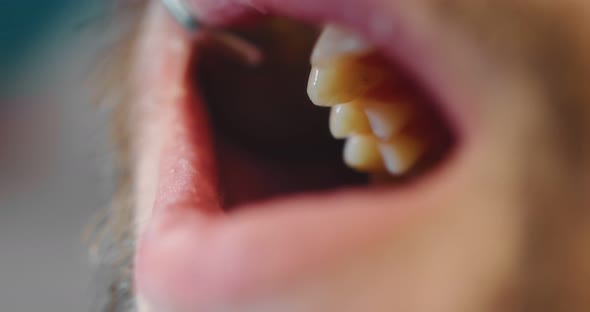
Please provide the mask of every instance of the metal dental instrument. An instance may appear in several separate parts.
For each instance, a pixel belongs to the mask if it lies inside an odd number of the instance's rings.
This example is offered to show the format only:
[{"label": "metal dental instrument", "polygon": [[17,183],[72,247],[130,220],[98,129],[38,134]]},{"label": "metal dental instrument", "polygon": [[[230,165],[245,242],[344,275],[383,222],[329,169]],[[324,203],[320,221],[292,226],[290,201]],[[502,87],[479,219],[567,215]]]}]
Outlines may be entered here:
[{"label": "metal dental instrument", "polygon": [[198,20],[184,0],[161,0],[164,6],[176,21],[192,34],[203,33],[207,35],[209,39],[214,41],[223,48],[228,50],[234,54],[244,62],[249,65],[257,65],[261,63],[263,58],[262,53],[258,47],[240,37],[225,30],[208,26]]}]

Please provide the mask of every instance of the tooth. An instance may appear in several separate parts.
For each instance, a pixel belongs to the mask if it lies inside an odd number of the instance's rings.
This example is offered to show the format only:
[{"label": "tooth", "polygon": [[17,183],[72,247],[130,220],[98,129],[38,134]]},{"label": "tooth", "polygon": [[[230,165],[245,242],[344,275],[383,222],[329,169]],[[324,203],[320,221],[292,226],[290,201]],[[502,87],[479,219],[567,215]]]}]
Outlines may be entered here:
[{"label": "tooth", "polygon": [[375,64],[371,64],[362,58],[351,56],[343,56],[332,60],[331,63],[313,67],[310,76],[308,87],[308,94],[311,100],[315,105],[322,106],[333,106],[339,104],[346,103],[364,95],[368,90],[373,88],[386,79],[388,73],[383,69]]},{"label": "tooth", "polygon": [[383,172],[385,169],[380,151],[378,142],[376,138],[370,135],[352,135],[346,142],[344,149],[344,162],[350,167],[363,172]]},{"label": "tooth", "polygon": [[392,79],[386,65],[374,51],[374,48],[349,31],[333,26],[327,26],[320,36],[312,54],[312,69],[307,89],[309,97],[315,105],[332,107],[330,119],[330,131],[335,138],[347,138],[343,155],[345,163],[350,167],[363,172],[385,175],[400,176],[412,169],[425,151],[427,139],[401,131],[412,123],[415,112],[408,100],[390,94],[384,97],[373,94],[388,79]]},{"label": "tooth", "polygon": [[367,118],[367,117],[361,108],[357,105],[350,103],[340,104],[332,107],[330,117],[330,130],[333,136],[338,139],[346,138],[353,134],[360,134],[371,133],[371,127]]},{"label": "tooth", "polygon": [[308,85],[308,93],[313,103],[319,106],[331,106],[349,102],[363,95],[366,91],[385,79],[387,71],[382,68],[382,64],[374,63],[373,47],[366,43],[356,35],[344,29],[331,25],[325,27],[317,42],[312,54],[311,61],[313,65]]},{"label": "tooth", "polygon": [[311,61],[313,65],[319,65],[342,55],[357,55],[366,54],[372,51],[374,49],[357,35],[341,27],[331,25],[327,25],[323,30],[312,52]]},{"label": "tooth", "polygon": [[385,141],[389,140],[403,129],[411,120],[413,112],[410,105],[405,100],[401,99],[379,100],[381,99],[362,99],[362,103],[366,115],[370,123],[373,132],[380,140]]},{"label": "tooth", "polygon": [[395,137],[391,140],[385,143],[380,143],[379,146],[384,162],[386,168],[389,173],[393,175],[402,175],[408,172],[417,162],[424,152],[426,145],[424,141],[410,135],[403,135],[403,134]]}]

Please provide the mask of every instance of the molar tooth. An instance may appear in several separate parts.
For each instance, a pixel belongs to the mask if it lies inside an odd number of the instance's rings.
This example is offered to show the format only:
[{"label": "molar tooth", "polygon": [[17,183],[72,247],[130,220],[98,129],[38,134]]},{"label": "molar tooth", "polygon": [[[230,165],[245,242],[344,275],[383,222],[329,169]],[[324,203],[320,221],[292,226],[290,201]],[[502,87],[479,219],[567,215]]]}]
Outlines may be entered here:
[{"label": "molar tooth", "polygon": [[344,162],[350,167],[363,172],[384,172],[385,170],[384,163],[379,148],[378,140],[374,137],[370,135],[352,135],[346,142],[344,149]]},{"label": "molar tooth", "polygon": [[388,142],[379,144],[379,148],[381,152],[387,171],[393,175],[402,175],[408,172],[414,166],[425,151],[426,145],[424,141],[416,137],[409,135],[403,134],[395,137]]},{"label": "molar tooth", "polygon": [[363,99],[362,101],[365,113],[370,123],[373,133],[381,140],[385,141],[389,140],[402,130],[411,120],[413,112],[411,106],[405,100],[399,99],[388,100],[372,99]]},{"label": "molar tooth", "polygon": [[313,67],[311,72],[307,91],[311,100],[315,105],[322,106],[332,106],[343,103],[346,103],[364,95],[367,91],[375,87],[387,78],[387,72],[382,68],[375,64],[371,64],[363,59],[356,57],[340,57],[327,64]]},{"label": "molar tooth", "polygon": [[333,25],[327,25],[323,30],[312,52],[311,61],[313,65],[318,65],[343,55],[349,55],[353,54],[358,55],[365,54],[370,52],[374,49],[358,36],[352,32],[340,27]]},{"label": "molar tooth", "polygon": [[365,114],[359,106],[351,103],[347,103],[345,104],[340,104],[332,107],[330,117],[330,130],[333,136],[338,139],[346,138],[353,134],[363,134],[371,132],[371,127]]}]

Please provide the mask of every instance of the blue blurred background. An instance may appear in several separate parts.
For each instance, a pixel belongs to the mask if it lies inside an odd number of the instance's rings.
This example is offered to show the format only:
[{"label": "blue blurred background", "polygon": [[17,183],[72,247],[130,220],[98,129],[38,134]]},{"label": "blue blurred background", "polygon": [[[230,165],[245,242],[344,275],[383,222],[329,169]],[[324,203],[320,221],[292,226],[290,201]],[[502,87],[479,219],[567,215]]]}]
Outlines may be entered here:
[{"label": "blue blurred background", "polygon": [[40,54],[39,47],[55,30],[61,23],[61,17],[83,11],[79,9],[85,1],[59,0],[44,1],[34,0],[2,0],[0,3],[0,65],[2,69],[2,86],[5,87],[12,84],[11,78],[22,73],[22,67],[27,65],[27,60]]},{"label": "blue blurred background", "polygon": [[114,185],[109,146],[108,129],[109,107],[97,105],[89,95],[85,83],[103,53],[117,39],[118,25],[109,22],[115,7],[114,1],[98,0],[81,1],[65,0],[0,0],[0,311],[13,312],[30,312],[34,311],[61,312],[95,311],[100,302],[102,287],[108,278],[92,269],[82,237],[93,215],[109,204]]}]

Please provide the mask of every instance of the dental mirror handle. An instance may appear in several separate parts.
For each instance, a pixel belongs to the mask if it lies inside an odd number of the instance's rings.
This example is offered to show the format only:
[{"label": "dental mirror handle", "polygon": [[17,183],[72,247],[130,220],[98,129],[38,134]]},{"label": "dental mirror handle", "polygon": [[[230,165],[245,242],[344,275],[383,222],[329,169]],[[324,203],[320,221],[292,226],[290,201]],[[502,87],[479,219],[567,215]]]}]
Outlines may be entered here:
[{"label": "dental mirror handle", "polygon": [[228,50],[245,64],[255,66],[260,64],[263,59],[263,53],[258,47],[235,34],[225,30],[208,26],[201,22],[191,11],[187,4],[182,0],[162,0],[163,4],[173,18],[189,32],[195,35],[201,33],[206,34],[208,39],[217,43],[224,49]]}]

